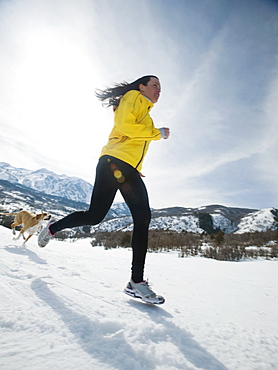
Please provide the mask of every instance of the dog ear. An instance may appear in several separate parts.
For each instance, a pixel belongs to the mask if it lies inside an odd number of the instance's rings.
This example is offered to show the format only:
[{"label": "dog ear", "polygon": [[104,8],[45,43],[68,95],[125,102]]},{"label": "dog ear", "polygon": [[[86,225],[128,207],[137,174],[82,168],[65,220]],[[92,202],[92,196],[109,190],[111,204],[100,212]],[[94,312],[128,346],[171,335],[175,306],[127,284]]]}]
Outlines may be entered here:
[{"label": "dog ear", "polygon": [[41,216],[41,214],[37,214],[36,217],[37,220],[39,220]]}]

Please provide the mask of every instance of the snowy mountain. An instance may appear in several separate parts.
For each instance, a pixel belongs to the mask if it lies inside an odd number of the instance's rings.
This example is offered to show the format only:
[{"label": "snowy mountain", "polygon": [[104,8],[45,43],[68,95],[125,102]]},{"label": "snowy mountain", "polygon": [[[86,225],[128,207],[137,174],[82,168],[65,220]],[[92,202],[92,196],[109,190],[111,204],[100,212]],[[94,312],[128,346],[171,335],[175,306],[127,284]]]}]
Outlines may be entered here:
[{"label": "snowy mountain", "polygon": [[[83,202],[78,202],[65,198],[40,192],[17,183],[12,183],[5,180],[0,180],[0,212],[5,213],[16,212],[23,209],[36,213],[45,212],[49,212],[55,217],[59,219],[76,210],[84,210],[88,209],[88,204]],[[129,214],[128,207],[123,203],[115,203],[106,216],[107,219]]]},{"label": "snowy mountain", "polygon": [[[0,161],[0,200],[2,204],[1,212],[11,212],[22,209],[26,209],[35,212],[47,211],[56,217],[60,218],[76,210],[84,210],[88,208],[93,186],[81,179],[64,175],[58,175],[46,169],[40,169],[36,171],[13,167],[6,163]],[[274,209],[257,210],[251,209],[228,207],[220,205],[209,205],[196,208],[174,207],[152,210],[152,217],[150,229],[159,229],[200,233],[204,232],[211,233],[216,232],[221,229],[226,233],[243,233],[278,229],[278,211]],[[131,230],[133,226],[129,210],[125,203],[115,203],[102,223],[98,225],[91,227],[91,231],[106,231]]]},{"label": "snowy mountain", "polygon": [[59,175],[45,169],[41,169],[34,171],[21,168],[16,168],[4,162],[0,162],[0,179],[9,181],[9,182],[21,184],[32,189],[40,191],[48,194],[67,198],[78,202],[89,203],[93,187],[91,184],[77,177],[71,177],[64,175]]},{"label": "snowy mountain", "polygon": [[238,225],[238,230],[235,232],[239,234],[249,232],[263,232],[269,229],[273,230],[277,229],[278,214],[278,210],[273,208],[269,208],[254,212],[253,212],[243,217]]},{"label": "snowy mountain", "polygon": [[[196,233],[214,233],[221,229],[226,233],[230,233],[235,232],[240,233],[270,230],[274,230],[278,228],[278,210],[274,208],[269,208],[262,210],[256,210],[241,208],[226,207],[221,205],[210,205],[196,208],[173,207],[155,210],[152,210],[152,218],[150,226],[152,230],[158,229],[178,231],[179,232],[184,231]],[[0,179],[0,213],[14,212],[24,209],[37,213],[44,211],[51,213],[55,217],[59,219],[76,210],[84,210],[88,209],[88,204],[40,192],[27,187],[18,183],[14,183]],[[103,222],[98,225],[91,227],[91,232],[98,231],[105,231],[132,230],[133,225],[129,210],[125,203],[114,203]],[[11,223],[2,216],[0,219],[0,223],[7,226]]]},{"label": "snowy mountain", "polygon": [[[274,208],[269,208],[258,211],[249,209],[241,208],[226,207],[219,205],[212,205],[198,208],[185,208],[179,207],[157,210],[152,210],[152,219],[150,225],[151,230],[161,229],[165,230],[181,232],[183,231],[202,234],[204,231],[210,234],[221,230],[228,234],[233,232],[240,233],[271,230],[276,230],[278,227],[278,210]],[[124,216],[103,221],[101,224],[92,227],[92,231],[116,231],[120,230],[125,231],[132,230],[132,220],[130,216]]]}]

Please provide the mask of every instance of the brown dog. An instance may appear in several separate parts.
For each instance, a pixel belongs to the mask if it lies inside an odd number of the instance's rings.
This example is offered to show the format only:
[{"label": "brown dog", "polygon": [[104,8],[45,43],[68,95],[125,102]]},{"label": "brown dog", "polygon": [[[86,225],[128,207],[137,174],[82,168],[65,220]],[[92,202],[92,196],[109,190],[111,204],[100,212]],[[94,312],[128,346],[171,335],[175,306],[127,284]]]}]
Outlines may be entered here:
[{"label": "brown dog", "polygon": [[[15,227],[21,225],[22,225],[22,228],[19,233],[15,240],[18,240],[22,234],[22,236],[24,240],[24,244],[25,243],[29,240],[31,236],[37,232],[41,227],[43,223],[43,221],[48,221],[51,217],[51,215],[47,213],[43,213],[39,214],[36,215],[30,212],[23,210],[17,213],[5,213],[5,215],[14,215],[16,216],[13,223],[11,225],[12,231],[15,236],[16,234]],[[24,234],[25,230],[26,231],[30,234],[29,235],[26,240]]]}]

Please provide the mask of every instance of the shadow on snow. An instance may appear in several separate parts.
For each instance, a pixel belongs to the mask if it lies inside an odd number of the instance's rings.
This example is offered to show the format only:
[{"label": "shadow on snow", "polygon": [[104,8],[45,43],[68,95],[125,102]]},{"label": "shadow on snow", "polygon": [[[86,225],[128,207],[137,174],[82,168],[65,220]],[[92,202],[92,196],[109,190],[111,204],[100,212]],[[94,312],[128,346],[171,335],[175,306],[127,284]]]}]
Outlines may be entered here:
[{"label": "shadow on snow", "polygon": [[[92,320],[80,313],[78,313],[67,307],[59,297],[48,288],[47,284],[38,278],[32,282],[31,287],[37,296],[47,304],[60,316],[83,350],[89,354],[93,358],[122,370],[128,369],[139,370],[146,369],[151,370],[156,368],[158,364],[155,356],[146,355],[144,351],[139,349],[135,352],[125,338],[123,325],[117,322],[106,322],[102,323],[96,320]],[[154,343],[165,341],[165,338],[177,347],[186,360],[190,362],[196,367],[207,370],[227,370],[227,368],[197,343],[190,334],[167,319],[173,317],[168,312],[159,307],[149,306],[137,301],[129,301],[129,304],[134,308],[138,309],[142,312],[147,313],[153,322],[159,327],[156,333],[147,329],[144,335],[148,340]]]},{"label": "shadow on snow", "polygon": [[31,261],[36,263],[39,264],[47,264],[46,260],[45,260],[41,258],[35,253],[30,250],[25,248],[23,244],[21,247],[20,247],[12,245],[8,246],[6,246],[5,249],[7,252],[20,255],[26,255]]},{"label": "shadow on snow", "polygon": [[117,322],[103,323],[89,319],[87,316],[76,312],[66,306],[58,296],[48,288],[47,284],[38,278],[32,282],[31,287],[37,296],[52,308],[61,318],[67,326],[71,333],[74,335],[82,349],[94,358],[102,362],[123,370],[127,370],[134,369],[134,370],[151,369],[155,369],[155,363],[142,353],[136,354],[126,340],[124,336],[123,326]]},{"label": "shadow on snow", "polygon": [[[133,307],[149,315],[150,319],[158,326],[160,326],[160,337],[164,342],[166,337],[167,341],[176,346],[187,361],[188,361],[198,368],[206,370],[228,370],[225,366],[206,350],[199,345],[185,329],[181,328],[168,319],[174,317],[159,306],[146,305],[142,305],[142,303],[135,301],[130,301],[129,304]],[[158,337],[157,333],[152,336],[151,333],[148,333],[148,338],[154,342],[158,342]]]}]

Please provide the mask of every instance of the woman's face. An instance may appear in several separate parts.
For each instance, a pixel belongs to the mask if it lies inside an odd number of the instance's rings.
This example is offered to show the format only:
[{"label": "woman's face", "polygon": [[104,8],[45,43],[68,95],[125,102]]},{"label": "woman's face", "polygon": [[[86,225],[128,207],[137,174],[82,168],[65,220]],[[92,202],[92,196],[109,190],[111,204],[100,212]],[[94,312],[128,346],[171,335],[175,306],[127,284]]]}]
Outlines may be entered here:
[{"label": "woman's face", "polygon": [[156,103],[158,101],[160,94],[161,90],[161,86],[159,81],[157,78],[153,77],[152,76],[146,86],[142,84],[139,85],[140,92],[152,102],[152,103]]}]

